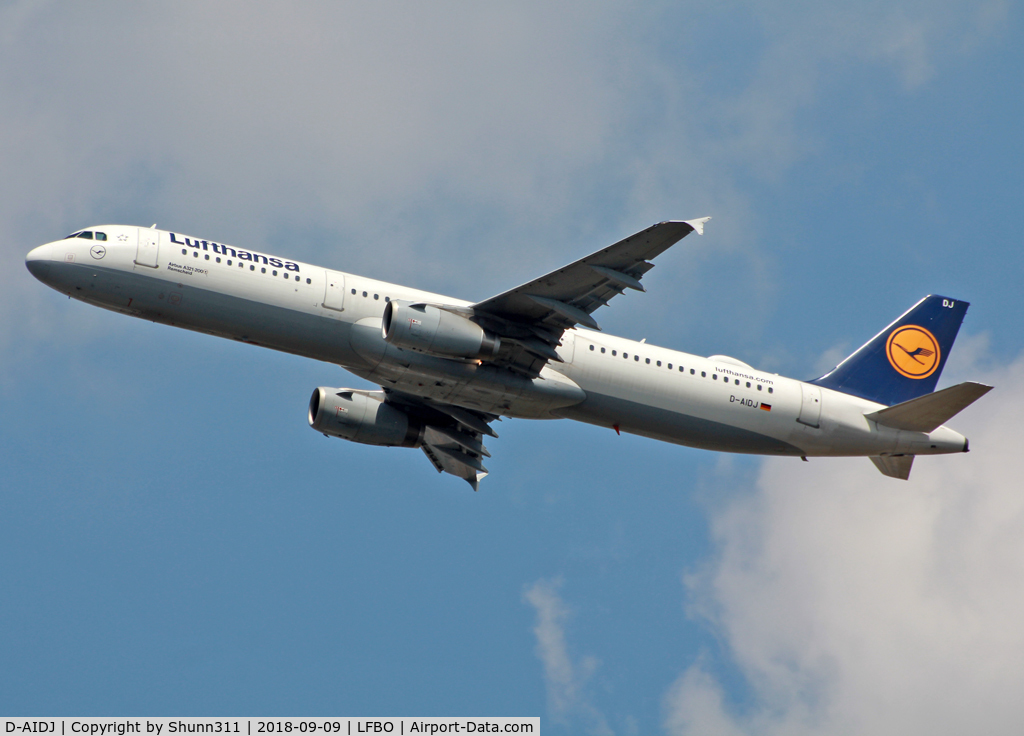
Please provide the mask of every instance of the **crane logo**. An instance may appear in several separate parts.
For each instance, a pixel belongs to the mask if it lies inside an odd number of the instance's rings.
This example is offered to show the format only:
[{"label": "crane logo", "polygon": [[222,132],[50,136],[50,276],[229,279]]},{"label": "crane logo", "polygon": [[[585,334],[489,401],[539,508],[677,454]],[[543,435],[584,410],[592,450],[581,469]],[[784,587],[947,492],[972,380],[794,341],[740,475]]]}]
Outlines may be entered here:
[{"label": "crane logo", "polygon": [[940,361],[941,352],[937,339],[926,329],[916,325],[905,325],[895,329],[889,336],[886,346],[886,354],[890,363],[896,371],[907,378],[916,379],[923,379],[933,374],[937,368]]}]

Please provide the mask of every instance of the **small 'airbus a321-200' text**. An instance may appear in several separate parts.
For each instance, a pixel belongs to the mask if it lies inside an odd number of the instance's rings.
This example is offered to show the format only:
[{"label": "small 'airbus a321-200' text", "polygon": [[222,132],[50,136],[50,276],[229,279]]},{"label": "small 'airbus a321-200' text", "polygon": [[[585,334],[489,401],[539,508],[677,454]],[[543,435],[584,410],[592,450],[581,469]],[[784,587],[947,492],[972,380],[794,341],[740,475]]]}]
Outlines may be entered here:
[{"label": "small 'airbus a321-200' text", "polygon": [[325,435],[371,445],[420,448],[437,470],[465,479],[475,489],[486,474],[484,437],[496,437],[491,424],[501,417],[537,419],[568,418],[650,438],[714,451],[802,457],[868,456],[885,476],[908,479],[915,456],[968,452],[968,439],[943,424],[992,388],[972,381],[934,391],[969,304],[964,300],[928,295],[824,376],[807,382],[784,378],[723,355],[702,357],[601,333],[593,314],[625,290],[645,291],[641,282],[656,257],[693,232],[701,234],[708,218],[662,222],[555,271],[486,300],[473,303],[169,231],[120,225],[91,227],[29,251],[26,266],[38,280],[69,297],[125,314],[333,363],[380,386],[380,390],[316,387],[308,408],[309,425]]}]

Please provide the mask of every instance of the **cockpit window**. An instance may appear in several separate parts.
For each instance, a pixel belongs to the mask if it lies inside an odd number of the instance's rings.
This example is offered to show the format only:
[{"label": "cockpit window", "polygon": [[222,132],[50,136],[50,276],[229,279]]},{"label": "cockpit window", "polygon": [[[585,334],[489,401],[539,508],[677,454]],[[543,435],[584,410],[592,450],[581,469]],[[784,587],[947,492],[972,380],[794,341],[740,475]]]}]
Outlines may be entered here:
[{"label": "cockpit window", "polygon": [[77,237],[80,238],[89,239],[93,239],[93,233],[90,231],[84,231],[80,233],[79,233]]},{"label": "cockpit window", "polygon": [[71,234],[66,237],[65,239],[71,239],[77,237],[80,233],[82,231],[78,231]]},{"label": "cockpit window", "polygon": [[95,240],[100,241],[106,241],[107,237],[105,233],[101,232],[95,232]]}]

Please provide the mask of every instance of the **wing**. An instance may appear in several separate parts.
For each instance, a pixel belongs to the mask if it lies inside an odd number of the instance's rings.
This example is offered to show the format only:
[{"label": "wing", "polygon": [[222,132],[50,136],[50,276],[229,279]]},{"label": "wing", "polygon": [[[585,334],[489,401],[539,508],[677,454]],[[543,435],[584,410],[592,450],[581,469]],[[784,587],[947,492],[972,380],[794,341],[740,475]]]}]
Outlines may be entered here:
[{"label": "wing", "polygon": [[408,394],[385,388],[387,401],[403,411],[419,419],[423,425],[421,449],[437,470],[465,479],[477,491],[479,483],[489,472],[482,462],[483,457],[491,457],[483,444],[483,435],[497,438],[497,434],[489,427],[489,423],[499,417],[450,405],[433,402]]},{"label": "wing", "polygon": [[502,352],[497,362],[530,375],[536,375],[547,360],[560,360],[555,350],[564,331],[578,325],[600,330],[591,314],[628,288],[643,291],[641,279],[653,266],[649,261],[694,231],[702,234],[704,225],[710,217],[687,221],[671,221],[660,223],[564,267],[499,295],[473,305],[472,310],[476,321],[518,348]]},{"label": "wing", "polygon": [[[590,314],[627,288],[643,291],[640,279],[653,265],[649,261],[692,232],[702,233],[704,224],[710,217],[685,222],[673,221],[660,223],[556,271],[492,298],[469,307],[441,306],[446,309],[472,319],[501,337],[500,353],[489,361],[532,377],[536,377],[548,360],[561,360],[556,351],[564,331],[579,324],[599,330]],[[390,388],[384,388],[388,402],[416,419],[423,428],[419,446],[437,470],[463,478],[477,491],[480,482],[488,473],[482,459],[491,455],[483,445],[484,436],[498,437],[489,426],[498,416],[451,405],[435,402]]]}]

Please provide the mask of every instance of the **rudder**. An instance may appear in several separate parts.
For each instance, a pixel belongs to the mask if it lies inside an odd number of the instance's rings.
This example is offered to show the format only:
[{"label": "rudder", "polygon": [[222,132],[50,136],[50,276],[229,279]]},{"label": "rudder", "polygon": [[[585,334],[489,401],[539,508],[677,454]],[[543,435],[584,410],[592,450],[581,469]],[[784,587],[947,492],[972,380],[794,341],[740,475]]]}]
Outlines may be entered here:
[{"label": "rudder", "polygon": [[970,303],[940,296],[928,295],[827,374],[809,383],[891,406],[933,392]]}]

